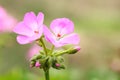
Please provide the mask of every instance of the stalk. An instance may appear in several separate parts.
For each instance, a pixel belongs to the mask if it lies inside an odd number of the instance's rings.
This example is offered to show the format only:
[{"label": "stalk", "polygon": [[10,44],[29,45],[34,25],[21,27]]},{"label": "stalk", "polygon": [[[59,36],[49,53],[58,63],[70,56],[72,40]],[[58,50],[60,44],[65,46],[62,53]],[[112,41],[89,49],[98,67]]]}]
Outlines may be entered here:
[{"label": "stalk", "polygon": [[44,39],[40,38],[40,42],[41,42],[46,55],[47,57],[48,53],[47,55],[47,50],[43,40]]},{"label": "stalk", "polygon": [[44,70],[45,74],[45,80],[50,80],[49,75],[49,69],[45,69],[47,70]]}]

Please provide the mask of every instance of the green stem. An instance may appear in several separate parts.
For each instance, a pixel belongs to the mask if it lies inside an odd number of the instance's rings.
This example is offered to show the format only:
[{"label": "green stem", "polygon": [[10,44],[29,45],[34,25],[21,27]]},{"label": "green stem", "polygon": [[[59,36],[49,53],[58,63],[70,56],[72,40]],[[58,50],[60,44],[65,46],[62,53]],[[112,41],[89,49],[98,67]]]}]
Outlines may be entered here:
[{"label": "green stem", "polygon": [[54,44],[51,49],[50,55],[51,53],[52,55],[52,53],[54,49]]},{"label": "green stem", "polygon": [[45,70],[44,69],[45,75],[45,80],[50,80],[49,75],[49,69]]},{"label": "green stem", "polygon": [[[43,68],[45,75],[45,80],[50,80],[49,75],[49,67],[48,69],[45,65],[45,68]],[[46,55],[46,58],[48,56],[47,49],[43,40],[43,38],[40,38],[40,41],[42,45]],[[52,46],[52,51],[51,49],[52,53],[54,49],[54,46]]]},{"label": "green stem", "polygon": [[42,38],[40,38],[40,40],[41,42],[46,55],[47,57],[48,53],[47,55],[47,49]]}]

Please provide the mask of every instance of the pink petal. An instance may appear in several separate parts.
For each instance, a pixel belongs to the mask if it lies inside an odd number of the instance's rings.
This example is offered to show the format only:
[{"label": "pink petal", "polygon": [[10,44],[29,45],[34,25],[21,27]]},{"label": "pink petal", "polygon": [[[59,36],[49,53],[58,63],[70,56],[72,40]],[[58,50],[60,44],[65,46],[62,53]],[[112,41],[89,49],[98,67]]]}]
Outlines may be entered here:
[{"label": "pink petal", "polygon": [[51,32],[50,31],[45,25],[44,27],[44,31],[43,29],[44,33],[45,39],[49,42],[53,44],[57,43],[55,41],[55,35],[51,34],[53,33]]},{"label": "pink petal", "polygon": [[17,40],[19,44],[25,44],[30,43],[38,39],[42,36],[43,31],[43,27],[42,27],[39,29],[39,33],[34,33],[33,36],[23,36],[21,35],[17,37]]},{"label": "pink petal", "polygon": [[25,36],[18,36],[17,39],[18,43],[21,44],[25,44],[30,43],[40,38],[42,34],[42,32],[38,33],[40,34],[35,34],[31,37]]},{"label": "pink petal", "polygon": [[39,26],[38,32],[40,33],[33,33],[35,34],[31,37],[30,38],[31,42],[32,41],[39,39],[42,35],[43,31],[43,26],[42,24],[40,28]]},{"label": "pink petal", "polygon": [[42,25],[44,20],[44,14],[41,12],[39,12],[37,17],[37,21],[39,25]]},{"label": "pink petal", "polygon": [[20,44],[26,44],[31,42],[28,37],[24,36],[17,36],[17,42]]},{"label": "pink petal", "polygon": [[63,46],[67,44],[78,44],[80,40],[79,36],[75,33],[73,33],[69,35],[64,37],[65,38],[61,38],[59,41],[59,45],[60,43],[62,47]]},{"label": "pink petal", "polygon": [[24,19],[25,20],[23,20],[26,25],[33,30],[37,29],[38,27],[36,15],[32,12],[29,12],[25,14]]},{"label": "pink petal", "polygon": [[74,31],[74,25],[72,21],[67,18],[60,18],[53,20],[50,25],[51,30],[57,35],[58,33],[62,35],[68,34]]},{"label": "pink petal", "polygon": [[42,35],[42,31],[37,34],[35,34],[31,37],[29,37],[31,41],[33,41],[39,39]]},{"label": "pink petal", "polygon": [[33,36],[34,32],[33,34],[33,31],[22,22],[18,23],[18,24],[14,29],[13,31],[18,34],[28,36]]}]

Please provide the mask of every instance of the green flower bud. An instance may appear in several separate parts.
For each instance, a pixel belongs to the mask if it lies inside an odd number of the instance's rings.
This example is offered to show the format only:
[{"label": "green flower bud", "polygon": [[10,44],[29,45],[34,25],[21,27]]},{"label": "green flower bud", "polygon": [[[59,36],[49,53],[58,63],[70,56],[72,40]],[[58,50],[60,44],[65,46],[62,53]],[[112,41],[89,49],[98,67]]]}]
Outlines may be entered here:
[{"label": "green flower bud", "polygon": [[64,62],[64,58],[62,56],[58,56],[57,58],[57,62],[61,63]]},{"label": "green flower bud", "polygon": [[52,66],[53,58],[51,57],[50,56],[46,62],[47,67],[50,68]]},{"label": "green flower bud", "polygon": [[31,61],[30,64],[31,69],[33,67],[34,67],[36,62],[35,61]]},{"label": "green flower bud", "polygon": [[43,68],[47,66],[47,64],[49,57],[44,57],[46,56],[42,57],[43,58],[39,59],[39,61],[41,65],[40,69],[41,68]]},{"label": "green flower bud", "polygon": [[69,54],[73,54],[77,53],[80,49],[80,47],[76,46],[78,47],[74,47],[76,48],[70,50],[68,53]]},{"label": "green flower bud", "polygon": [[36,61],[36,59],[37,55],[34,55],[31,59],[30,61]]},{"label": "green flower bud", "polygon": [[63,64],[61,63],[65,61],[64,60],[62,56],[57,56],[59,57],[54,56],[53,59],[52,63],[52,67],[59,70],[62,69],[64,69],[65,68]]},{"label": "green flower bud", "polygon": [[63,64],[59,63],[54,63],[52,67],[59,70],[61,69],[65,69],[65,66]]},{"label": "green flower bud", "polygon": [[80,49],[80,47],[76,46],[78,47],[67,49],[69,50],[62,51],[55,54],[55,56],[59,56],[65,54],[73,54],[77,53]]},{"label": "green flower bud", "polygon": [[37,54],[39,55],[34,55],[31,59],[31,61],[35,61],[43,57],[43,55],[41,54]]},{"label": "green flower bud", "polygon": [[65,69],[65,65],[62,64],[60,67],[60,69]]}]

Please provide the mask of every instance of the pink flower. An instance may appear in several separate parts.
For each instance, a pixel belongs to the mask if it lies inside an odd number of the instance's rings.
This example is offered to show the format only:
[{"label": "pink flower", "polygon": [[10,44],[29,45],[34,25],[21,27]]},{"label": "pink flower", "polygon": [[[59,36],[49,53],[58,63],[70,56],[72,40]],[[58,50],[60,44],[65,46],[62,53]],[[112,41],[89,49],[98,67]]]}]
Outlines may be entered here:
[{"label": "pink flower", "polygon": [[59,47],[69,44],[78,44],[80,39],[79,40],[79,36],[75,33],[73,33],[74,29],[74,25],[73,22],[66,18],[60,18],[53,20],[50,25],[50,30],[46,27],[44,25],[44,33],[46,40],[53,44],[54,46]]},{"label": "pink flower", "polygon": [[17,20],[8,14],[5,10],[5,9],[0,6],[0,32],[12,32],[13,29],[17,22]]},{"label": "pink flower", "polygon": [[29,12],[25,14],[24,19],[24,20],[19,23],[18,24],[14,29],[14,32],[18,34],[17,39],[18,43],[20,44],[24,44],[31,43],[31,42],[40,38],[43,32],[43,28],[44,14],[42,12],[38,12],[40,13],[36,16],[33,12]]},{"label": "pink flower", "polygon": [[29,50],[27,55],[27,59],[30,60],[35,54],[39,54],[39,52],[41,49],[41,47],[37,45],[33,45]]},{"label": "pink flower", "polygon": [[112,61],[110,65],[110,67],[112,70],[120,72],[120,59],[116,57],[112,60]]}]

